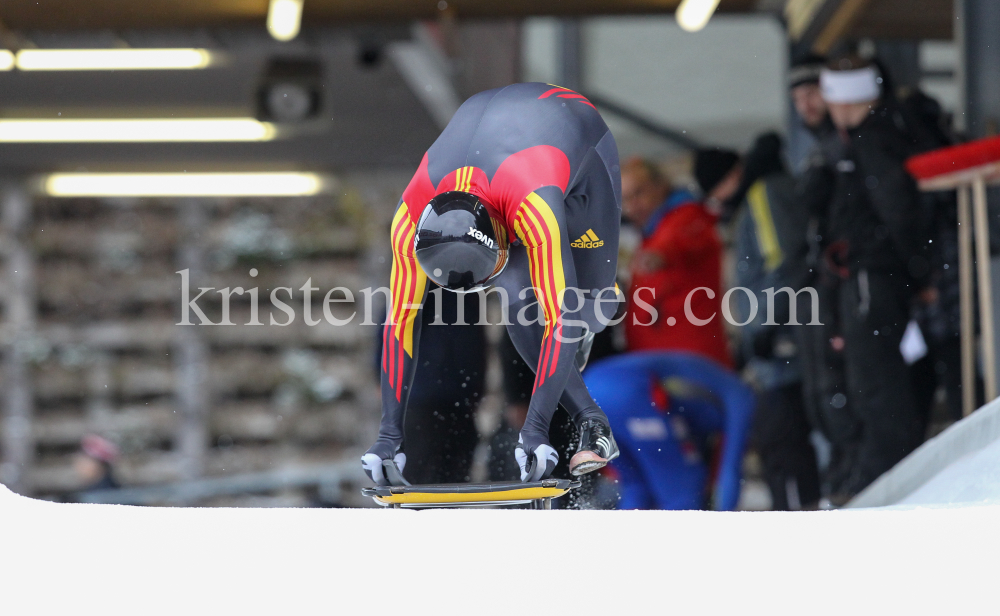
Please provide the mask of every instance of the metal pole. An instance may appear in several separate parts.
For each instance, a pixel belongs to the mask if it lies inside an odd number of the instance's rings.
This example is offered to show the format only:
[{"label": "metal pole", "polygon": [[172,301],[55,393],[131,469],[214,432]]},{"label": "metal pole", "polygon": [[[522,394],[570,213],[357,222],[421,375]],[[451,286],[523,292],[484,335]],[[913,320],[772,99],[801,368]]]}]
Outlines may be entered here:
[{"label": "metal pole", "polygon": [[561,86],[577,91],[583,88],[582,40],[580,20],[575,18],[566,18],[561,21],[560,27],[561,39],[560,76]]},{"label": "metal pole", "polygon": [[[211,394],[208,379],[210,349],[199,324],[175,326],[172,346],[175,375],[175,403],[181,416],[175,444],[181,478],[191,480],[203,476],[209,442],[208,416]],[[187,199],[179,204],[180,239],[178,249],[178,261],[180,269],[189,269],[191,288],[198,288],[204,279],[206,253],[204,232],[209,224],[205,204],[196,199]],[[196,316],[192,323],[200,322]]]},{"label": "metal pole", "polygon": [[975,386],[976,357],[975,344],[973,295],[973,264],[971,222],[972,218],[970,203],[969,186],[962,185],[957,188],[958,202],[958,223],[960,294],[961,334],[962,405],[963,416],[967,416],[975,410],[976,391]]},{"label": "metal pole", "polygon": [[973,205],[975,221],[977,270],[979,287],[980,322],[986,402],[990,402],[997,397],[997,382],[990,261],[989,233],[985,182],[983,176],[977,176],[973,181]]},{"label": "metal pole", "polygon": [[1000,80],[995,78],[1000,70],[1000,47],[997,43],[997,33],[1000,29],[1000,4],[995,0],[963,0],[955,4],[958,29],[957,43],[962,56],[961,89],[965,104],[965,114],[957,114],[958,118],[964,118],[966,132],[973,138],[985,137],[995,133],[1000,123]]},{"label": "metal pole", "polygon": [[31,490],[28,472],[34,457],[34,443],[32,437],[32,421],[34,406],[32,370],[29,361],[30,346],[34,343],[36,319],[36,289],[35,260],[29,236],[32,204],[30,197],[21,185],[12,183],[0,188],[0,216],[4,230],[3,239],[7,285],[5,301],[5,324],[6,334],[3,341],[3,360],[2,365],[4,381],[0,401],[2,405],[2,423],[0,427],[2,458],[0,465],[0,479],[10,490],[24,494]]}]

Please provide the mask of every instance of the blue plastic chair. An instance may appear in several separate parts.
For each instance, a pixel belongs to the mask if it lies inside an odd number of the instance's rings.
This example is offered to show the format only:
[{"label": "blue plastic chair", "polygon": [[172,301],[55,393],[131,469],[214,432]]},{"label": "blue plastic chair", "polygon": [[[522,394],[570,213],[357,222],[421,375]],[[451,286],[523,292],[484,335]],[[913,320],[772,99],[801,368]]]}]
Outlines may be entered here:
[{"label": "blue plastic chair", "polygon": [[[653,351],[624,354],[597,362],[586,370],[583,378],[595,400],[608,416],[622,456],[611,464],[619,475],[620,509],[698,509],[704,506],[709,464],[704,458],[702,445],[714,437],[722,437],[718,471],[713,490],[714,508],[720,510],[734,510],[739,499],[743,456],[750,430],[755,403],[754,392],[729,370],[708,359],[690,353]],[[653,389],[665,381],[669,398],[669,410],[657,408]]]}]

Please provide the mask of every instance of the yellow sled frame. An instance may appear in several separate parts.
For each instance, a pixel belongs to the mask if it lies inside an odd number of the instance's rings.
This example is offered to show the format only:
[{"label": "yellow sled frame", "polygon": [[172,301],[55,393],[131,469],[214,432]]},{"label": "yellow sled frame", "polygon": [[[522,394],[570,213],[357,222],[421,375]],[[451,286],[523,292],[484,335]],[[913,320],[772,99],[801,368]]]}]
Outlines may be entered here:
[{"label": "yellow sled frame", "polygon": [[448,484],[401,486],[380,486],[362,489],[363,495],[372,497],[380,505],[396,508],[482,507],[531,503],[534,509],[551,509],[551,501],[580,486],[580,481],[561,479],[547,479],[541,481],[524,483],[512,482],[477,484]]}]

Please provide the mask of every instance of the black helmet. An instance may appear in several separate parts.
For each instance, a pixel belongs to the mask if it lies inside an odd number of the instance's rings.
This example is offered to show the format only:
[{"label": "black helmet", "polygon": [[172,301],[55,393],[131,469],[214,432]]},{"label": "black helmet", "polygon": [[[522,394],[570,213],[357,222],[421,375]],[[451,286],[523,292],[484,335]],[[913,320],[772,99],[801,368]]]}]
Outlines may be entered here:
[{"label": "black helmet", "polygon": [[474,195],[459,190],[440,194],[428,203],[418,221],[415,238],[415,255],[427,276],[441,287],[458,292],[468,292],[482,289],[502,272],[507,262],[507,235],[501,224],[494,222],[483,203]]}]

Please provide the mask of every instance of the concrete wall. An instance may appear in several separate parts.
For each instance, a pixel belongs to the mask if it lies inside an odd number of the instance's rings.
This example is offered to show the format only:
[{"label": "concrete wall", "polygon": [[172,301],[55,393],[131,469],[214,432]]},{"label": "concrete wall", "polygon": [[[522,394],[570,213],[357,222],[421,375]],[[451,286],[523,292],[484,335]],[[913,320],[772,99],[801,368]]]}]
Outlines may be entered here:
[{"label": "concrete wall", "polygon": [[[779,23],[769,16],[715,17],[703,31],[694,34],[681,31],[671,15],[655,16],[594,18],[582,21],[584,89],[615,100],[659,122],[681,130],[704,142],[740,148],[746,147],[757,133],[770,129],[784,130],[787,110],[785,91],[786,42]],[[559,50],[558,22],[554,19],[528,19],[524,29],[523,62],[525,79],[552,82],[558,80]],[[650,137],[605,113],[623,154],[666,155],[673,149],[661,139]]]}]

